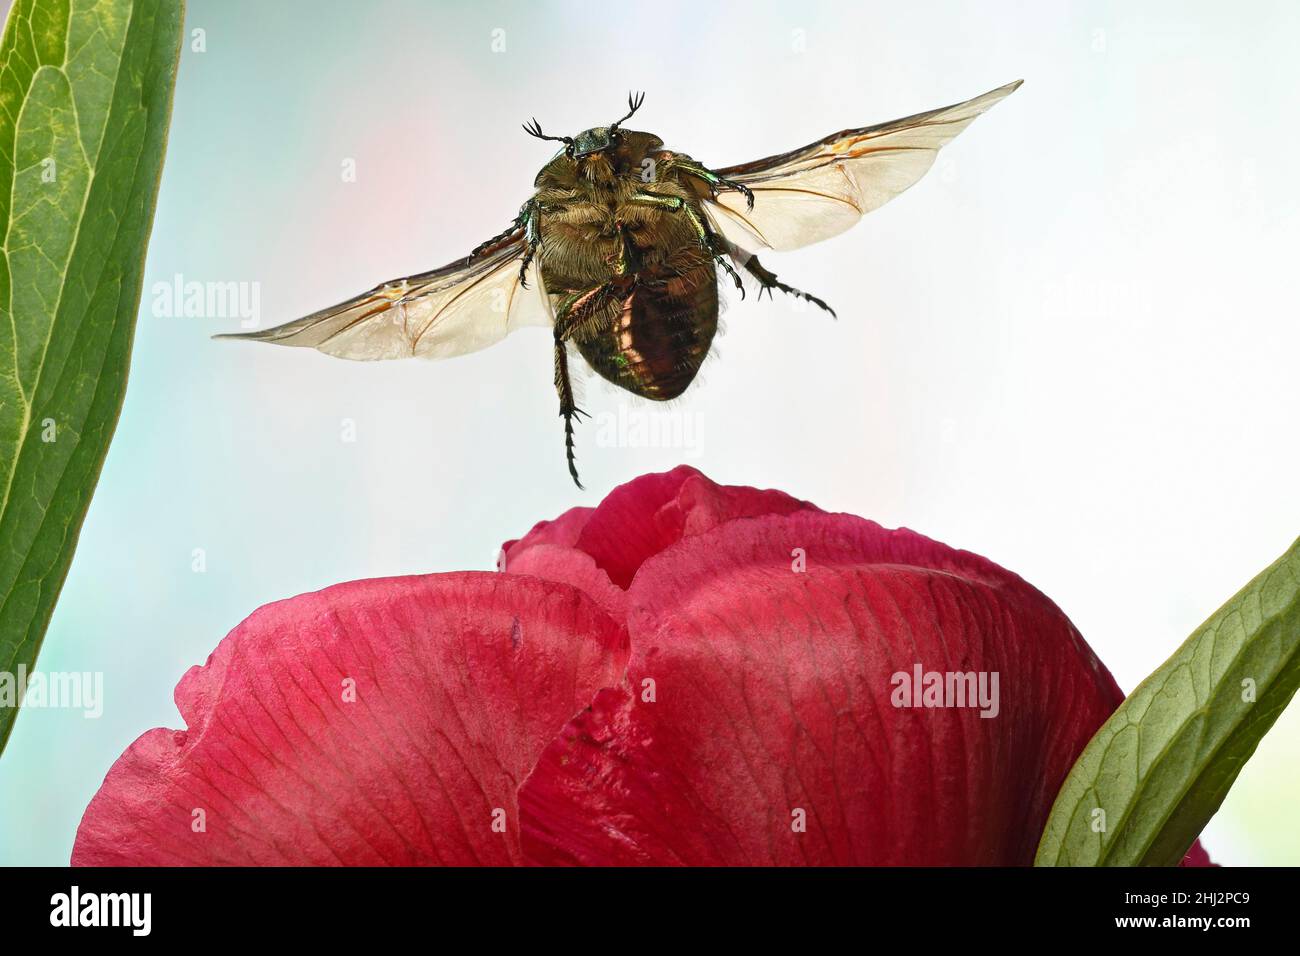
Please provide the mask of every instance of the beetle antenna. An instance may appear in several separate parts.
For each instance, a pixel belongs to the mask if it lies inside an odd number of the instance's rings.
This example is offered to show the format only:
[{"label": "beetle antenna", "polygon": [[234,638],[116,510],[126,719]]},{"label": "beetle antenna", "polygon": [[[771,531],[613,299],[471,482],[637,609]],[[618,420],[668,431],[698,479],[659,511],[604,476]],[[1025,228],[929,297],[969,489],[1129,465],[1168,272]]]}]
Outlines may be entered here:
[{"label": "beetle antenna", "polygon": [[612,124],[611,131],[616,130],[638,110],[644,101],[644,92],[639,92],[635,94],[629,93],[628,99],[629,111],[626,115]]},{"label": "beetle antenna", "polygon": [[536,138],[543,140],[563,142],[568,146],[573,146],[573,138],[566,136],[551,136],[544,134],[537,120],[533,118],[530,123],[523,124],[523,129],[530,135]]}]

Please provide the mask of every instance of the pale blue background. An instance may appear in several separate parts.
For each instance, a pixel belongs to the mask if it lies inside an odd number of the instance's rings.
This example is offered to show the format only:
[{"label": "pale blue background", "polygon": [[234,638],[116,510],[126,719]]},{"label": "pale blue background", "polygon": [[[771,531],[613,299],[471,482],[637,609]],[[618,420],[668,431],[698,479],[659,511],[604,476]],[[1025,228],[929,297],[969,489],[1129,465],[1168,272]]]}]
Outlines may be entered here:
[{"label": "pale blue background", "polygon": [[[125,411],[40,660],[43,669],[104,671],[107,701],[100,721],[61,711],[23,711],[0,765],[0,863],[65,863],[81,812],[114,759],[146,728],[179,725],[170,693],[179,676],[258,604],[343,580],[384,574],[491,567],[500,542],[576,503],[594,503],[616,483],[687,460],[719,480],[772,487],[976,550],[1021,573],[1060,603],[1127,689],[1163,660],[1194,627],[1300,534],[1296,443],[1300,214],[1296,176],[1300,9],[1294,3],[930,3],[540,4],[192,0],[187,25],[206,30],[207,52],[184,54]],[[563,467],[548,335],[533,329],[490,351],[442,364],[351,365],[315,354],[209,341],[236,320],[153,317],[150,286],[171,279],[259,282],[265,323],[291,318],[396,276],[448,262],[507,224],[551,150],[518,130],[532,114],[551,132],[572,132],[616,118],[629,88],[648,91],[638,123],[713,166],[769,155],[839,130],[961,100],[1020,76],[1027,84],[950,146],[926,181],[843,237],[766,263],[839,308],[839,322],[777,303],[732,302],[720,355],[677,409],[699,428],[696,449],[599,448],[590,424],[577,438],[588,493],[575,492]],[[1292,708],[1266,740],[1206,837],[1223,863],[1300,863],[1300,708]],[[589,409],[615,413],[626,398],[590,386]],[[207,573],[191,572],[193,549],[206,549]],[[343,159],[356,159],[358,182],[341,181]],[[342,419],[356,421],[357,442],[340,441]]]}]

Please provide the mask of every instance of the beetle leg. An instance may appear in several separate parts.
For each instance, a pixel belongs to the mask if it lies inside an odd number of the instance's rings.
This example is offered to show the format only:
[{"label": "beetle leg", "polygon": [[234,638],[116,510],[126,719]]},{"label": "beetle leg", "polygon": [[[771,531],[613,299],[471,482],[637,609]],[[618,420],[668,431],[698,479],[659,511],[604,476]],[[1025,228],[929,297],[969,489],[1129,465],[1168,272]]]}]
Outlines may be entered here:
[{"label": "beetle leg", "polygon": [[561,339],[557,331],[555,342],[555,383],[560,399],[560,414],[564,419],[566,458],[570,475],[578,488],[583,489],[576,466],[576,458],[574,448],[574,421],[584,415],[590,417],[588,413],[576,406],[569,374],[567,360],[567,349],[565,340]]},{"label": "beetle leg", "polygon": [[752,190],[744,184],[724,178],[693,161],[688,162],[678,158],[673,162],[675,166],[707,183],[715,197],[718,192],[725,189],[740,192],[746,199],[748,211],[753,211],[755,199]]},{"label": "beetle leg", "polygon": [[520,214],[527,244],[526,250],[521,262],[519,277],[521,287],[527,290],[526,272],[534,257],[536,250],[541,244],[540,226],[538,216],[539,207],[534,201],[530,201],[522,210]]},{"label": "beetle leg", "polygon": [[576,405],[568,367],[567,341],[584,318],[582,312],[577,306],[584,294],[573,294],[562,304],[554,326],[554,379],[560,402],[560,416],[564,418],[566,458],[570,475],[578,488],[583,489],[576,466],[576,458],[574,450],[574,421],[590,415]]},{"label": "beetle leg", "polygon": [[724,243],[720,241],[706,222],[689,203],[679,197],[642,192],[637,192],[630,197],[631,201],[683,213],[687,217],[695,232],[699,243],[718,264],[730,275],[743,299],[745,295],[745,290],[739,276],[731,265]]},{"label": "beetle leg", "polygon": [[473,259],[482,252],[508,238],[519,228],[525,225],[538,207],[535,199],[529,199],[521,208],[519,213],[508,228],[499,234],[477,245],[466,258],[467,263]]},{"label": "beetle leg", "polygon": [[745,269],[760,282],[759,298],[765,290],[771,299],[774,288],[791,295],[805,299],[830,313],[833,317],[837,317],[835,311],[823,300],[777,280],[777,276],[762,266],[756,256],[749,256],[743,263]]}]

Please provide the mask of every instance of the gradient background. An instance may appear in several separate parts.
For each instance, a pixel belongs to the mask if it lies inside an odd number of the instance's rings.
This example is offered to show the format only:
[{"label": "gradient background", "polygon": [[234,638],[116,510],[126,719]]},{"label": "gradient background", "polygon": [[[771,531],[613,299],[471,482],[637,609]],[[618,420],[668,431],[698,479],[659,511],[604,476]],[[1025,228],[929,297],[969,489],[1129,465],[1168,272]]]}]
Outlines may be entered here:
[{"label": "gradient background", "polygon": [[[1065,609],[1127,690],[1161,662],[1195,627],[1300,533],[1298,202],[1299,9],[1294,3],[1168,3],[540,4],[190,0],[187,30],[205,29],[207,52],[184,52],[125,410],[39,662],[42,670],[104,671],[106,707],[99,721],[62,711],[22,711],[0,767],[0,863],[65,864],[81,813],[114,759],[146,728],[179,725],[171,688],[244,616],[262,603],[358,577],[493,566],[499,543],[577,503],[594,504],[616,483],[687,460],[719,481],[772,487],[980,552],[1024,575]],[[764,258],[785,280],[826,297],[841,320],[783,302],[732,301],[718,358],[674,410],[699,431],[693,448],[599,447],[591,422],[577,436],[586,494],[571,486],[564,467],[548,333],[526,329],[498,348],[443,363],[352,364],[310,352],[208,340],[239,320],[154,317],[151,286],[172,280],[260,282],[262,324],[282,322],[397,276],[449,262],[509,223],[552,150],[518,129],[534,113],[549,132],[570,133],[617,118],[630,88],[648,91],[636,123],[714,167],[784,151],[834,131],[960,101],[1020,76],[1027,84],[947,148],[926,180],[845,235],[807,250]],[[1300,707],[1292,707],[1265,740],[1205,835],[1213,857],[1227,864],[1300,862]],[[642,408],[592,381],[584,404],[594,413]],[[341,181],[346,158],[356,160],[357,182]],[[493,29],[505,30],[505,52],[492,52]],[[190,570],[201,547],[207,572]]]}]

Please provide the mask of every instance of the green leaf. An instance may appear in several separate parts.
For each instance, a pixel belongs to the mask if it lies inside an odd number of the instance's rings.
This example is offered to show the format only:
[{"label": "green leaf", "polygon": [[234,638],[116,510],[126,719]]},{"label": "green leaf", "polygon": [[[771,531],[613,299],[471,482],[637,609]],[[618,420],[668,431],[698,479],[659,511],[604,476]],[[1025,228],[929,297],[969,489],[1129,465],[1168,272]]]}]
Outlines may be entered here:
[{"label": "green leaf", "polygon": [[[1236,777],[1300,684],[1300,544],[1298,540],[1285,555],[1254,579],[1195,632],[1174,655],[1144,681],[1097,732],[1074,765],[1054,803],[1037,852],[1036,865],[1130,866],[1177,865],[1206,823],[1218,809]],[[1099,810],[1104,813],[1105,832],[1094,832]]]},{"label": "green leaf", "polygon": [[[0,336],[0,674],[8,674],[11,691],[20,667],[30,673],[64,579],[122,404],[148,240],[166,140],[183,19],[182,0],[17,0],[10,11],[0,48]],[[17,713],[17,704],[0,695],[0,750],[7,740]]]}]

